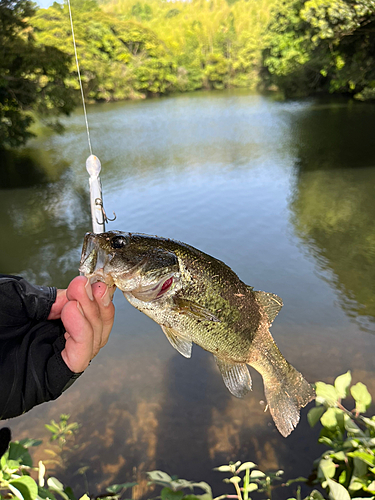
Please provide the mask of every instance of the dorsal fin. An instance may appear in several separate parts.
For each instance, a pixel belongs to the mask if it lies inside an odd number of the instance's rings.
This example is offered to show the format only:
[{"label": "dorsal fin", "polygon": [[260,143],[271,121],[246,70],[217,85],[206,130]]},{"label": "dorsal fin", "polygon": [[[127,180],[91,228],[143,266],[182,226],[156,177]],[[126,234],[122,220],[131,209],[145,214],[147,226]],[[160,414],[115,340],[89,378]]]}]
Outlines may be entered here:
[{"label": "dorsal fin", "polygon": [[270,293],[261,291],[253,291],[252,293],[255,295],[256,299],[263,307],[271,324],[281,309],[283,305],[282,299],[275,294]]}]

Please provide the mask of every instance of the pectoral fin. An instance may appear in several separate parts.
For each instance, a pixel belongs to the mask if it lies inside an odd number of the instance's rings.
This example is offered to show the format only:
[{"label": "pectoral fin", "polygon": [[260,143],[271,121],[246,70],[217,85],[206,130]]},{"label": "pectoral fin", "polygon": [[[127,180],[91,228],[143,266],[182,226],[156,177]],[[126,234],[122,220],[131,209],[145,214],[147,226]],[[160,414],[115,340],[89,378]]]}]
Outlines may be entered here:
[{"label": "pectoral fin", "polygon": [[283,305],[282,299],[275,294],[265,292],[261,291],[253,291],[252,293],[254,294],[258,302],[263,306],[271,325],[274,320],[281,309]]},{"label": "pectoral fin", "polygon": [[231,394],[241,399],[252,387],[252,383],[250,374],[246,364],[236,363],[231,363],[220,359],[214,356],[215,360],[222,375],[225,384]]},{"label": "pectoral fin", "polygon": [[173,347],[182,355],[187,358],[191,358],[192,345],[192,341],[181,337],[177,335],[175,331],[171,328],[165,326],[161,326],[161,327],[167,338]]},{"label": "pectoral fin", "polygon": [[175,297],[174,301],[175,305],[175,310],[181,314],[184,314],[192,317],[193,319],[203,321],[209,321],[220,322],[220,320],[212,313],[203,307],[196,303],[187,299]]}]

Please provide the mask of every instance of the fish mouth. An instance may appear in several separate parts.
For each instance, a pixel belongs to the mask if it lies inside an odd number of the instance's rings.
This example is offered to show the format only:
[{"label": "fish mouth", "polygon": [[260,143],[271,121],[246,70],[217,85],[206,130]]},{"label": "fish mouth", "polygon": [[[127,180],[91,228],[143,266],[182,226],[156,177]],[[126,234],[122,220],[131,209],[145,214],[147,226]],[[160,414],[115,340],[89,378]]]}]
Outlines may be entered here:
[{"label": "fish mouth", "polygon": [[80,273],[85,276],[93,283],[100,281],[112,287],[115,283],[111,275],[105,272],[105,268],[110,262],[113,257],[102,249],[91,237],[86,237],[84,241],[79,268]]}]

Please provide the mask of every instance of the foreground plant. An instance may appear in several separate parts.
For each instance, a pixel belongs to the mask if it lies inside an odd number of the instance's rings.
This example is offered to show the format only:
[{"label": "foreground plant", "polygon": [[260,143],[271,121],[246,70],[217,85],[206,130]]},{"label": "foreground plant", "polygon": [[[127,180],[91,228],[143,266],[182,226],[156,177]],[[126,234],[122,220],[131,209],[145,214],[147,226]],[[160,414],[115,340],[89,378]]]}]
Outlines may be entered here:
[{"label": "foreground plant", "polygon": [[[310,410],[307,417],[312,428],[320,420],[323,427],[318,441],[329,448],[314,463],[316,475],[315,482],[321,484],[329,493],[330,498],[337,500],[346,500],[363,497],[374,498],[375,492],[375,415],[370,418],[363,415],[371,404],[372,398],[365,385],[360,382],[351,386],[352,377],[349,371],[335,379],[334,385],[317,382],[316,387],[316,407]],[[354,407],[351,411],[343,406],[342,400],[348,397],[350,394],[354,401]]]},{"label": "foreground plant", "polygon": [[266,493],[268,499],[270,499],[272,495],[272,486],[275,482],[280,481],[284,472],[281,469],[274,473],[270,473],[266,474],[256,468],[256,464],[252,462],[248,462],[242,463],[238,461],[234,463],[230,462],[228,465],[223,465],[214,469],[220,472],[228,472],[233,475],[229,478],[225,478],[224,482],[233,484],[236,491],[236,495],[221,495],[213,500],[221,500],[225,498],[238,498],[238,500],[249,500],[249,493],[253,492]]},{"label": "foreground plant", "polygon": [[[272,473],[261,472],[253,462],[233,462],[216,468],[217,471],[231,475],[223,481],[234,486],[234,492],[213,498],[211,487],[207,483],[190,481],[171,476],[162,471],[155,470],[147,473],[149,485],[161,487],[160,495],[153,498],[164,500],[221,500],[225,498],[243,500],[251,500],[250,494],[262,494],[261,498],[272,499],[273,488],[302,482],[311,487],[311,491],[303,500],[323,500],[327,498],[331,500],[375,500],[375,416],[367,417],[364,414],[371,404],[371,396],[363,383],[352,384],[351,374],[348,372],[337,377],[333,385],[317,381],[316,388],[316,406],[308,412],[308,421],[313,428],[319,421],[322,425],[319,442],[329,448],[313,464],[313,473],[308,480],[304,478],[293,479],[281,484],[283,470]],[[42,444],[40,440],[25,439],[18,442],[12,442],[0,461],[0,500],[10,499],[19,500],[78,500],[71,488],[65,486],[55,477],[48,477],[44,463],[40,460],[37,467],[34,466],[28,448]],[[64,457],[63,462],[69,459],[65,446],[67,442],[72,446],[74,436],[80,427],[76,422],[69,423],[69,415],[61,415],[58,423],[53,421],[45,427],[51,432],[51,441],[59,443],[57,447]],[[138,484],[126,482],[107,487],[105,493],[96,498],[103,500],[124,500],[131,497],[129,490]],[[353,398],[355,406],[349,411],[341,402],[349,396]],[[301,488],[297,487],[296,497],[287,500],[302,500]],[[79,500],[91,500],[88,493],[82,496]]]}]

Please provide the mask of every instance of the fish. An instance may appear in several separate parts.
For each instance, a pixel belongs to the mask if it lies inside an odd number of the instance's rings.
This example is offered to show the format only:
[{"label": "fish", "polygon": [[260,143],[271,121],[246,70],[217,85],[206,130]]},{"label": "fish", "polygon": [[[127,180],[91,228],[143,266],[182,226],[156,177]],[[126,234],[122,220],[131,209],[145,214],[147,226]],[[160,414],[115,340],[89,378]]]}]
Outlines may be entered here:
[{"label": "fish", "polygon": [[171,345],[184,357],[191,358],[193,342],[213,355],[225,385],[232,395],[241,398],[252,389],[252,381],[248,364],[262,375],[267,404],[278,431],[286,438],[299,423],[301,408],[305,407],[315,396],[314,388],[281,354],[269,330],[273,322],[283,305],[282,299],[273,293],[258,291],[242,282],[235,272],[223,262],[187,244],[170,239],[138,233],[110,231],[98,234],[90,233],[85,234],[79,271],[91,281],[100,281],[120,289],[129,303],[160,325]]}]

